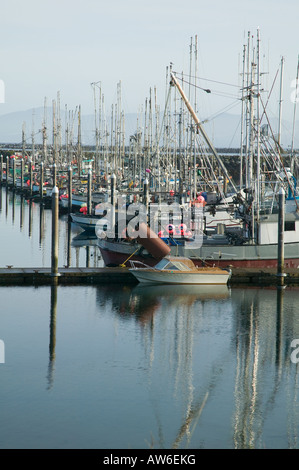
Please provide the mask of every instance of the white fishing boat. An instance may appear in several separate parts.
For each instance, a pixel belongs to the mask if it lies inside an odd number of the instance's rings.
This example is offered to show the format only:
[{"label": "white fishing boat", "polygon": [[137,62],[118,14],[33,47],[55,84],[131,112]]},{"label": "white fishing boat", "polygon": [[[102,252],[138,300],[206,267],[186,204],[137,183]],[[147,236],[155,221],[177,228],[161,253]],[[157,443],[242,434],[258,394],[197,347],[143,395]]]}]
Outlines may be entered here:
[{"label": "white fishing boat", "polygon": [[71,213],[70,216],[73,223],[80,226],[83,230],[91,232],[95,235],[95,230],[98,222],[103,218],[103,215],[92,215],[81,213]]},{"label": "white fishing boat", "polygon": [[226,285],[232,273],[229,270],[213,267],[206,266],[200,267],[194,265],[193,261],[188,258],[182,257],[176,257],[166,256],[153,267],[147,265],[141,262],[135,261],[131,261],[131,268],[128,269],[136,278],[140,283],[163,284],[180,284],[184,285],[188,284],[209,285],[213,285],[217,284],[222,285]]}]

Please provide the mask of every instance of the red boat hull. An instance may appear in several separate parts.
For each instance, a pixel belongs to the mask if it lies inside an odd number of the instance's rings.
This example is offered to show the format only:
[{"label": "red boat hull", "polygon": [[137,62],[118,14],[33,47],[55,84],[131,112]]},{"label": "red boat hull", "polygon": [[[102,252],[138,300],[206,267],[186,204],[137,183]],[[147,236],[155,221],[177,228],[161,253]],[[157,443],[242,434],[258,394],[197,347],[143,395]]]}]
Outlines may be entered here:
[{"label": "red boat hull", "polygon": [[[125,263],[126,266],[130,266],[130,260],[140,261],[154,267],[158,260],[150,255],[140,255],[124,253],[110,249],[100,248],[103,260],[106,266],[118,266]],[[219,259],[206,260],[206,264],[215,265],[224,268],[230,267],[237,268],[253,268],[261,270],[267,268],[277,268],[277,259],[268,259],[264,258],[254,259],[225,259],[217,258]],[[299,258],[285,258],[285,269],[299,269]],[[190,257],[195,264],[199,266],[203,265],[203,260],[201,258],[197,258],[190,253]]]}]

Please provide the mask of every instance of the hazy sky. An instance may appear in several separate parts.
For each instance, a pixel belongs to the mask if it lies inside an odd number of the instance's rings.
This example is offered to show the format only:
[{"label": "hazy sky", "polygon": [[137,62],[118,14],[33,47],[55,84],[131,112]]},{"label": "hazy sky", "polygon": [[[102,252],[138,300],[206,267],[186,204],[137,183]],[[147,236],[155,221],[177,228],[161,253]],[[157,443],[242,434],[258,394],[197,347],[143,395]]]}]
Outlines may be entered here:
[{"label": "hazy sky", "polygon": [[[292,116],[294,106],[291,100],[291,85],[296,76],[297,58],[299,51],[299,0],[252,0],[248,1],[236,0],[104,0],[1,0],[0,79],[5,83],[5,103],[0,103],[0,114],[43,106],[45,96],[50,104],[60,90],[61,104],[73,109],[80,104],[84,114],[93,114],[93,96],[90,83],[100,81],[108,110],[117,99],[117,82],[122,82],[122,103],[124,111],[135,113],[149,95],[149,87],[157,87],[158,100],[164,104],[166,68],[172,61],[174,70],[188,74],[190,38],[198,37],[198,75],[213,80],[237,85],[241,69],[243,44],[247,41],[247,31],[255,37],[258,26],[260,30],[262,65],[268,74],[265,79],[269,88],[280,65],[281,56],[285,57],[284,76],[283,110],[287,119]],[[227,103],[220,95],[213,103],[212,112],[222,109]],[[277,85],[277,100],[272,107],[275,114],[278,108],[278,89]],[[202,99],[201,106],[209,106],[206,94]],[[220,87],[212,82],[208,85],[213,90]],[[235,94],[235,88],[225,90]],[[238,113],[240,109],[236,108],[232,112]],[[209,111],[202,110],[203,115]]]}]

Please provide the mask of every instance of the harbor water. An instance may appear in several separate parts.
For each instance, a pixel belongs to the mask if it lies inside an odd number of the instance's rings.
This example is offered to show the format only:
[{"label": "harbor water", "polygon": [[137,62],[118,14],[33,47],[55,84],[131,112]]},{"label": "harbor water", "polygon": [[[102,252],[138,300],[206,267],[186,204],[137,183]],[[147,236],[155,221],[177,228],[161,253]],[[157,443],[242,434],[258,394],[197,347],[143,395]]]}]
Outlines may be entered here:
[{"label": "harbor water", "polygon": [[[280,449],[299,448],[298,367],[296,350],[299,344],[299,288],[287,288],[172,286],[104,285],[0,287],[1,302],[0,325],[0,406],[1,412],[0,449]],[[1,240],[0,266],[32,267],[51,266],[51,211],[22,199],[3,188],[1,192],[0,228]],[[59,221],[59,266],[103,266],[95,239],[88,239],[77,226],[68,227],[67,218],[62,216]]]}]

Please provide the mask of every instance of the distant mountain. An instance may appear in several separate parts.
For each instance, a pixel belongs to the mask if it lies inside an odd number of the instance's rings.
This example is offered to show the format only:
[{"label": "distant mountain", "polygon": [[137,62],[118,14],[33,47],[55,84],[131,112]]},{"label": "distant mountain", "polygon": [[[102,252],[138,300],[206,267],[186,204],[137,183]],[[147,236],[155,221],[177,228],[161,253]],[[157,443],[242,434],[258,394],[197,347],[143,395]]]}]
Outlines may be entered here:
[{"label": "distant mountain", "polygon": [[[44,118],[44,110],[43,106],[38,108],[11,113],[0,116],[0,143],[21,143],[23,126],[24,124],[25,135],[26,141],[28,144],[32,142],[32,133],[34,129],[34,141],[39,144],[42,142],[42,130]],[[82,116],[82,142],[87,144],[91,144],[95,134],[94,129],[94,116]],[[46,122],[48,141],[50,145],[53,139],[52,134],[53,125],[52,118],[52,109],[48,108],[46,112]],[[77,141],[77,122],[78,118],[77,115],[72,119],[72,123],[74,135],[74,141]],[[63,131],[65,128],[65,114],[64,110],[61,114],[61,124]]]},{"label": "distant mountain", "polygon": [[[21,143],[23,123],[25,123],[25,136],[27,144],[31,145],[32,139],[32,129],[34,126],[34,137],[37,144],[42,143],[42,125],[44,117],[44,107],[11,113],[0,116],[0,143]],[[238,148],[240,145],[240,135],[241,131],[240,116],[228,113],[224,113],[212,121],[204,123],[204,127],[215,147],[228,148]],[[82,115],[81,120],[82,145],[94,145],[95,141],[95,127],[93,115]],[[126,140],[137,131],[137,114],[130,113],[125,116],[125,124]],[[289,148],[291,143],[292,125],[283,120],[282,131],[282,144],[285,148]],[[52,144],[52,109],[48,108],[46,119],[47,125],[48,143]],[[70,124],[70,113],[68,113],[68,121],[73,133],[73,142],[76,143],[78,131],[77,128],[78,121],[77,112],[72,118],[72,124]],[[61,111],[62,138],[64,143],[65,116],[65,112]],[[297,134],[294,147],[299,148],[299,135]],[[277,129],[277,120],[271,124],[273,129]],[[110,116],[106,120],[108,127],[110,127]]]}]

